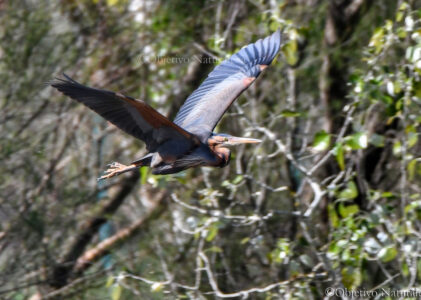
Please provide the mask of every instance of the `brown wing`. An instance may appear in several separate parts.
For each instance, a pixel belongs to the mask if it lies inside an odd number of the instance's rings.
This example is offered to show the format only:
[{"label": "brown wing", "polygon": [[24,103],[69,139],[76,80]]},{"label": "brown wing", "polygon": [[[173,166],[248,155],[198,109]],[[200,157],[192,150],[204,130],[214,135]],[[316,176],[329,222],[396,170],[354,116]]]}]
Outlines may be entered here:
[{"label": "brown wing", "polygon": [[155,151],[160,144],[173,138],[186,143],[195,143],[196,138],[190,133],[172,122],[143,101],[132,98],[119,93],[87,87],[75,81],[63,73],[64,79],[57,79],[50,84],[64,94],[85,105],[127,133],[145,142],[149,151]]}]

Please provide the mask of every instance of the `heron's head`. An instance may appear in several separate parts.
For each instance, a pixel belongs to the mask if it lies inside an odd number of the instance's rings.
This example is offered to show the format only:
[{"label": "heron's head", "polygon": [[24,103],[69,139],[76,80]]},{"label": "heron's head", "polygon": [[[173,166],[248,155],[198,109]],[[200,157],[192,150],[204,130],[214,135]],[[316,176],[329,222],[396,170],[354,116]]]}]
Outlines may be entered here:
[{"label": "heron's head", "polygon": [[212,134],[208,140],[208,144],[213,150],[222,160],[220,167],[223,167],[229,164],[231,151],[226,147],[242,144],[255,143],[259,143],[262,141],[257,139],[237,137],[226,134]]}]

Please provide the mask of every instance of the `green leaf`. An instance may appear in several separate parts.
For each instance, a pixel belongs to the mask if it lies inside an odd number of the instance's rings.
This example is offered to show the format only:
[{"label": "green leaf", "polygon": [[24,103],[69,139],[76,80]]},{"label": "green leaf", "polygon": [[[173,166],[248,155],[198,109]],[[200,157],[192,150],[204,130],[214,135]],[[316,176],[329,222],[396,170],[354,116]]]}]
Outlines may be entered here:
[{"label": "green leaf", "polygon": [[122,291],[122,287],[119,285],[117,284],[113,286],[111,292],[111,299],[114,300],[119,300],[121,296]]},{"label": "green leaf", "polygon": [[379,251],[377,256],[384,262],[388,262],[392,260],[396,257],[398,253],[397,249],[393,246],[389,246],[384,248],[383,248]]},{"label": "green leaf", "polygon": [[384,43],[384,37],[385,33],[384,28],[377,28],[374,32],[373,36],[371,38],[369,43],[369,47],[373,47],[374,49],[375,54],[379,54],[382,50]]},{"label": "green leaf", "polygon": [[346,199],[344,200],[352,199],[356,198],[358,196],[358,192],[356,184],[355,185],[354,181],[351,181],[347,183],[347,187],[340,192],[338,196],[339,199]]},{"label": "green leaf", "polygon": [[284,110],[281,112],[281,116],[286,117],[297,117],[301,115],[301,113],[295,111],[289,110]]},{"label": "green leaf", "polygon": [[216,223],[215,223],[210,227],[206,237],[206,241],[210,242],[211,241],[215,238],[218,232],[218,227]]},{"label": "green leaf", "polygon": [[396,156],[400,156],[402,152],[402,145],[400,141],[396,141],[393,146],[393,154]]},{"label": "green leaf", "polygon": [[[415,82],[413,86],[414,93],[416,97],[421,98],[421,82]],[[421,36],[421,33],[420,34]]]},{"label": "green leaf", "polygon": [[285,57],[286,62],[291,66],[295,66],[298,61],[298,44],[296,40],[290,40],[282,47],[282,51]]},{"label": "green leaf", "polygon": [[410,61],[413,62],[413,55],[415,51],[414,52],[415,48],[412,46],[411,46],[407,48],[405,52],[405,58]]},{"label": "green leaf", "polygon": [[231,185],[231,184],[228,180],[224,180],[221,184],[222,187],[227,187]]},{"label": "green leaf", "polygon": [[143,185],[147,182],[148,174],[148,169],[150,168],[146,167],[141,167],[140,170],[141,180],[141,184]]},{"label": "green leaf", "polygon": [[314,263],[312,259],[309,255],[305,254],[304,254],[300,256],[299,259],[302,263],[308,267],[310,267],[310,268],[314,266]]},{"label": "green leaf", "polygon": [[378,147],[384,147],[385,139],[385,137],[381,135],[375,133],[371,135],[370,139],[370,143],[375,146]]},{"label": "green leaf", "polygon": [[393,21],[391,20],[386,20],[385,26],[384,26],[386,30],[390,32],[393,28]]},{"label": "green leaf", "polygon": [[417,144],[418,139],[418,135],[417,133],[414,125],[409,125],[405,130],[408,136],[407,145],[408,143],[408,148],[411,148]]},{"label": "green leaf", "polygon": [[334,148],[333,151],[333,152],[335,156],[339,166],[341,170],[344,170],[345,168],[344,151],[342,143],[337,143]]},{"label": "green leaf", "polygon": [[234,179],[232,183],[236,185],[237,184],[238,184],[243,180],[243,176],[241,175],[237,175]]},{"label": "green leaf", "polygon": [[362,281],[362,273],[360,268],[346,267],[342,269],[341,274],[343,279],[343,283],[346,288],[349,289],[354,289],[360,285]]},{"label": "green leaf", "polygon": [[414,201],[409,204],[405,206],[404,210],[405,214],[409,214],[408,213],[417,209],[420,207],[421,207],[421,201]]},{"label": "green leaf", "polygon": [[402,2],[402,3],[399,8],[399,11],[403,11],[407,9],[409,6],[407,2]]},{"label": "green leaf", "polygon": [[117,0],[107,0],[106,2],[108,6],[112,6],[116,5],[119,1]]},{"label": "green leaf", "polygon": [[106,284],[106,288],[107,288],[111,287],[114,282],[115,281],[113,276],[109,276],[107,279]]},{"label": "green leaf", "polygon": [[412,181],[414,179],[415,175],[417,162],[421,160],[421,158],[417,158],[410,161],[407,166],[408,174],[408,179]]},{"label": "green leaf", "polygon": [[164,286],[165,285],[161,282],[156,282],[151,285],[151,290],[154,292],[158,292],[162,290]]},{"label": "green leaf", "polygon": [[216,246],[212,246],[212,247],[206,249],[205,252],[221,253],[222,253],[222,249],[220,247]]},{"label": "green leaf", "polygon": [[409,275],[409,269],[408,265],[404,262],[402,262],[401,271],[404,277],[408,277]]},{"label": "green leaf", "polygon": [[340,215],[344,218],[346,218],[355,214],[359,212],[359,207],[356,205],[355,204],[351,205],[345,205],[342,201],[339,205],[339,211]]},{"label": "green leaf", "polygon": [[333,203],[330,203],[328,206],[328,216],[331,224],[333,228],[337,228],[339,225],[339,219],[337,214]]},{"label": "green leaf", "polygon": [[402,39],[406,38],[407,34],[407,33],[404,28],[400,27],[398,28],[397,29],[397,36],[401,39]]},{"label": "green leaf", "polygon": [[404,14],[402,11],[398,11],[396,15],[396,21],[398,22],[402,21]]},{"label": "green leaf", "polygon": [[317,132],[314,138],[313,145],[313,149],[318,152],[324,151],[325,150],[329,148],[330,144],[331,137],[326,131],[322,130],[322,131]]},{"label": "green leaf", "polygon": [[381,192],[381,197],[385,198],[389,198],[394,197],[394,194],[391,192],[383,192],[382,194]]},{"label": "green leaf", "polygon": [[345,138],[346,145],[350,147],[350,148],[354,150],[363,149],[367,148],[368,144],[368,138],[367,133],[363,132],[358,132],[354,134]]}]

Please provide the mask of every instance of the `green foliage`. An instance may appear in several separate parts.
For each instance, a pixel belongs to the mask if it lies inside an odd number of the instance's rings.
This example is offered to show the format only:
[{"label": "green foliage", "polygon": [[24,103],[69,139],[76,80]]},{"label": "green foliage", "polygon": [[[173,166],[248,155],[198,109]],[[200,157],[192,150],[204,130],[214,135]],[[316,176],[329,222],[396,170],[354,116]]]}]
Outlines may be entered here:
[{"label": "green foliage", "polygon": [[314,138],[313,145],[313,149],[316,151],[323,151],[328,149],[330,145],[331,137],[326,131],[321,131],[316,133]]},{"label": "green foliage", "polygon": [[358,192],[356,184],[352,181],[348,181],[350,182],[347,182],[346,188],[345,188],[339,192],[338,197],[339,199],[343,200],[347,200],[356,198],[358,196]]},{"label": "green foliage", "polygon": [[337,161],[339,166],[341,170],[344,170],[345,168],[344,148],[342,144],[343,143],[336,143],[334,148],[332,149]]},{"label": "green foliage", "polygon": [[[271,252],[269,257],[273,262],[278,263],[283,263],[291,254],[290,243],[291,242],[287,239],[282,238],[278,240],[276,248]],[[307,260],[306,257],[305,260]]]},{"label": "green foliage", "polygon": [[368,140],[367,133],[365,132],[358,132],[350,136],[345,137],[344,141],[346,146],[353,150],[363,149],[367,148],[368,144],[367,138]]},{"label": "green foliage", "polygon": [[114,284],[111,289],[111,295],[110,295],[112,300],[119,300],[121,296],[122,292],[122,287],[118,284]]}]

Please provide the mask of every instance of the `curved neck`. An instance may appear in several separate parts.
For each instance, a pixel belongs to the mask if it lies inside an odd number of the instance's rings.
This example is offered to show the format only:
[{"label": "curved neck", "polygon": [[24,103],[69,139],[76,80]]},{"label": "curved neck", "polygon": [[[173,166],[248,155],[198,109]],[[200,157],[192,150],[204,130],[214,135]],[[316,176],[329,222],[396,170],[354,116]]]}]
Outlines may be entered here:
[{"label": "curved neck", "polygon": [[228,164],[230,160],[230,156],[231,152],[230,149],[220,146],[214,146],[216,147],[212,147],[212,149],[215,155],[220,159],[220,163],[217,166],[224,167]]}]

